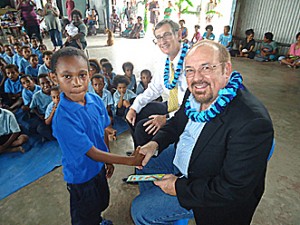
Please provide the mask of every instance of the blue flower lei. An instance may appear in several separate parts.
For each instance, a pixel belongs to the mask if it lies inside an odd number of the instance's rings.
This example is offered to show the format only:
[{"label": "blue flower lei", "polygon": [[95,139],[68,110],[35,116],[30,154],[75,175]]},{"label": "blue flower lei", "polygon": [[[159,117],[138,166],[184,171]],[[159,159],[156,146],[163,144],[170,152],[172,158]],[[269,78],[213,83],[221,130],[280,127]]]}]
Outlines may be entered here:
[{"label": "blue flower lei", "polygon": [[180,58],[178,62],[177,67],[175,71],[174,78],[171,82],[170,84],[169,81],[170,64],[170,60],[168,56],[166,62],[166,64],[165,62],[164,78],[164,84],[166,88],[170,90],[174,88],[176,85],[178,81],[180,75],[183,68],[183,65],[184,59],[188,50],[188,46],[185,42],[183,45],[183,47],[181,53]]},{"label": "blue flower lei", "polygon": [[242,83],[243,80],[241,74],[236,71],[234,71],[231,75],[230,79],[227,85],[223,89],[219,90],[217,100],[211,106],[211,107],[203,111],[199,112],[195,111],[197,110],[191,108],[190,100],[188,98],[185,104],[185,112],[189,119],[190,119],[195,122],[208,122],[219,114],[224,111],[225,107],[232,101],[237,94],[238,89],[243,88],[244,88],[243,84]]}]

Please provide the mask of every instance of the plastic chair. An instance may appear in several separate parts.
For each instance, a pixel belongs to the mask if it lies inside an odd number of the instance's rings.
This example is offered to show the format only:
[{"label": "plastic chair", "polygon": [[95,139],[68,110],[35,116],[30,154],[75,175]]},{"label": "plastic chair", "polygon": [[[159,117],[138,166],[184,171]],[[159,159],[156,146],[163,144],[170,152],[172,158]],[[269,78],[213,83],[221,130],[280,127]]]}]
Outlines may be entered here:
[{"label": "plastic chair", "polygon": [[174,225],[188,225],[189,219],[182,219],[180,220],[176,221],[175,220]]}]

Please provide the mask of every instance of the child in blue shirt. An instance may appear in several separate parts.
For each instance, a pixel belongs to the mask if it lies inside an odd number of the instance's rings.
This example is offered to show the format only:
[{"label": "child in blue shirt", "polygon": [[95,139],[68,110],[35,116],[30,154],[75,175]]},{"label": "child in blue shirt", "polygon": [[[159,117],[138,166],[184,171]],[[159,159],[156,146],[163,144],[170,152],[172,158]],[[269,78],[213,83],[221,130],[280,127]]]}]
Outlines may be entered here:
[{"label": "child in blue shirt", "polygon": [[41,88],[40,86],[36,85],[33,79],[30,75],[26,74],[25,74],[20,77],[20,80],[23,87],[22,93],[23,105],[22,107],[23,111],[29,111],[29,106],[32,100],[34,93],[35,93],[42,89]]},{"label": "child in blue shirt", "polygon": [[5,46],[4,44],[4,49],[5,53],[3,57],[3,58],[6,62],[8,64],[13,64],[13,58],[14,54],[12,49],[10,45],[6,44]]},{"label": "child in blue shirt", "polygon": [[127,85],[127,89],[132,91],[135,92],[136,90],[136,78],[134,74],[133,73],[134,66],[133,65],[131,62],[125,62],[122,66],[123,72],[124,72],[126,77],[128,78],[130,82],[128,86]]},{"label": "child in blue shirt", "polygon": [[141,71],[140,76],[140,81],[137,87],[136,94],[137,95],[141,94],[142,93],[147,89],[150,82],[151,82],[152,76],[151,72],[149,70],[145,69]]},{"label": "child in blue shirt", "polygon": [[45,121],[46,125],[50,125],[52,124],[52,120],[54,116],[56,109],[60,100],[60,91],[59,86],[53,86],[51,89],[50,96],[51,94],[52,101],[47,107],[45,114]]},{"label": "child in blue shirt", "polygon": [[39,54],[40,52],[39,47],[39,43],[37,37],[32,36],[30,41],[31,43],[31,48],[32,54],[40,55]]},{"label": "child in blue shirt", "polygon": [[31,48],[28,46],[22,46],[21,49],[23,58],[21,59],[20,63],[19,72],[21,73],[25,73],[25,71],[26,67],[30,65],[29,58],[31,54]]},{"label": "child in blue shirt", "polygon": [[15,53],[13,57],[13,64],[17,65],[19,69],[20,67],[20,63],[22,58],[23,58],[21,49],[22,45],[18,42],[17,42],[13,44],[13,47],[15,51]]},{"label": "child in blue shirt", "polygon": [[203,35],[203,39],[214,40],[215,40],[215,35],[211,32],[213,32],[213,26],[211,25],[207,25],[205,29],[206,31]]},{"label": "child in blue shirt", "polygon": [[230,26],[228,25],[226,26],[224,26],[224,34],[221,34],[219,38],[219,43],[226,47],[226,48],[228,51],[231,50],[232,39],[232,35],[229,33],[230,29]]},{"label": "child in blue shirt", "polygon": [[43,52],[43,58],[44,64],[41,65],[38,72],[38,75],[43,74],[49,74],[51,71],[52,73],[51,68],[51,60],[53,53],[54,52],[50,51],[47,50]]},{"label": "child in blue shirt", "polygon": [[38,74],[39,69],[41,65],[39,64],[38,63],[38,55],[34,54],[31,54],[29,57],[29,59],[30,65],[25,68],[25,74],[29,74],[30,75],[36,80],[37,80]]},{"label": "child in blue shirt", "polygon": [[8,79],[5,80],[4,87],[4,92],[8,94],[9,101],[8,102],[9,110],[14,111],[21,107],[22,103],[22,99],[21,95],[22,91],[23,88],[19,78],[19,74],[17,66],[12,64],[10,64],[5,67],[5,71]]},{"label": "child in blue shirt", "polygon": [[4,58],[5,54],[4,47],[2,42],[0,42],[0,57],[3,58]]},{"label": "child in blue shirt", "polygon": [[139,148],[135,155],[127,157],[110,153],[105,142],[105,134],[104,130],[110,123],[109,117],[102,101],[99,96],[87,92],[89,80],[89,63],[87,58],[83,51],[70,47],[66,47],[61,49],[54,53],[51,63],[53,72],[55,73],[62,92],[60,96],[60,102],[57,108],[52,122],[53,134],[57,139],[62,151],[62,159],[64,178],[67,183],[67,187],[70,194],[70,208],[72,220],[72,224],[98,224],[102,222],[101,212],[107,208],[109,203],[109,190],[106,177],[111,178],[114,169],[112,163],[131,165],[140,165],[143,158],[139,153]]},{"label": "child in blue shirt", "polygon": [[43,58],[43,54],[46,50],[47,52],[47,46],[44,44],[40,44],[38,47],[38,51],[37,49],[36,53],[39,57],[39,64],[43,65],[42,64],[44,63]]},{"label": "child in blue shirt", "polygon": [[117,75],[113,72],[113,68],[111,63],[110,62],[106,62],[102,64],[102,69],[105,80],[105,88],[111,92],[113,93],[115,90],[113,84],[114,77]]},{"label": "child in blue shirt", "polygon": [[116,88],[117,89],[113,96],[115,106],[114,104],[114,106],[116,115],[119,116],[123,117],[125,115],[126,109],[130,107],[136,96],[136,94],[132,91],[127,89],[127,87],[129,83],[129,81],[127,77],[122,75],[117,75],[114,79],[114,85]]}]

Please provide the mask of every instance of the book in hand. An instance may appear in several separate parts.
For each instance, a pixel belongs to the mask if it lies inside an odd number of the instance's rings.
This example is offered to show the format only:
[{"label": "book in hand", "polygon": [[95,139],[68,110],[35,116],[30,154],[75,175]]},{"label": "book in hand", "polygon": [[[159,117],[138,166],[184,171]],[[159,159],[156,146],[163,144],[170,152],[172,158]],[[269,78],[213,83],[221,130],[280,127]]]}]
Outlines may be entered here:
[{"label": "book in hand", "polygon": [[160,180],[166,175],[164,174],[149,174],[145,175],[131,175],[127,178],[127,182],[138,182],[151,181],[155,181]]}]

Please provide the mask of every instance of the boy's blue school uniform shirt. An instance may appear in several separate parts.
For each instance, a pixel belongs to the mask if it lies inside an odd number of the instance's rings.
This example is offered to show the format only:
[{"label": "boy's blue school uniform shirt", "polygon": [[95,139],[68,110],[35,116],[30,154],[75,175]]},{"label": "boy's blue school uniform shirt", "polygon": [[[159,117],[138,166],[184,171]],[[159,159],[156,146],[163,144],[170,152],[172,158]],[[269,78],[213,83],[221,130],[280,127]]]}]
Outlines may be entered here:
[{"label": "boy's blue school uniform shirt", "polygon": [[36,77],[38,76],[38,72],[41,65],[39,63],[36,68],[34,68],[30,65],[25,68],[25,74],[28,74],[32,76],[32,77]]},{"label": "boy's blue school uniform shirt", "polygon": [[34,93],[39,92],[37,91],[41,90],[41,87],[37,85],[35,85],[34,91],[29,90],[25,88],[23,88],[22,95],[24,105],[29,105],[31,103]]},{"label": "boy's blue school uniform shirt", "polygon": [[47,119],[50,115],[53,109],[55,104],[54,104],[53,100],[47,107],[45,114],[45,117],[43,118]]},{"label": "boy's blue school uniform shirt", "polygon": [[[131,99],[136,97],[136,94],[132,91],[127,89],[124,95],[123,100],[125,100],[130,101]],[[113,96],[114,105],[115,109],[117,109],[117,105],[120,99],[120,93],[117,91],[116,91]]]},{"label": "boy's blue school uniform shirt", "polygon": [[138,95],[144,92],[145,89],[143,83],[140,81],[137,87],[136,91],[136,95]]},{"label": "boy's blue school uniform shirt", "polygon": [[133,90],[135,89],[136,85],[136,78],[134,74],[132,74],[130,78],[130,82],[128,86],[127,85],[127,89],[134,91]]},{"label": "boy's blue school uniform shirt", "polygon": [[86,93],[85,98],[86,102],[84,106],[69,100],[66,98],[64,93],[61,93],[60,98],[60,102],[56,110],[52,123],[53,135],[57,140],[62,151],[62,161],[64,178],[67,183],[78,184],[83,183],[88,181],[97,175],[103,167],[104,163],[95,161],[85,154],[94,146],[98,149],[107,152],[109,151],[104,141],[104,129],[110,124],[110,120],[103,102],[98,95]]},{"label": "boy's blue school uniform shirt", "polygon": [[20,62],[19,72],[21,73],[25,73],[25,68],[30,65],[29,61],[23,57]]},{"label": "boy's blue school uniform shirt", "polygon": [[23,87],[20,81],[20,79],[19,77],[17,81],[12,81],[11,79],[7,78],[4,83],[4,92],[7,93],[13,94],[17,94],[21,92],[22,92],[23,88]]},{"label": "boy's blue school uniform shirt", "polygon": [[20,68],[20,64],[21,60],[23,57],[17,53],[15,55],[14,53],[13,60],[13,64],[17,66],[19,67],[17,68]]},{"label": "boy's blue school uniform shirt", "polygon": [[52,99],[50,95],[46,95],[42,90],[40,90],[33,94],[32,100],[30,104],[30,108],[32,109],[37,108],[39,113],[43,115],[45,114],[47,107],[52,101]]},{"label": "boy's blue school uniform shirt", "polygon": [[49,74],[47,73],[52,72],[51,69],[46,66],[45,63],[43,64],[39,67],[38,75],[43,74]]},{"label": "boy's blue school uniform shirt", "polygon": [[[107,89],[108,87],[108,80],[106,76],[104,76],[104,84],[105,82],[104,88]],[[112,78],[109,78],[110,84],[113,85],[113,80],[116,75],[113,71],[111,75],[112,75]]]},{"label": "boy's blue school uniform shirt", "polygon": [[11,57],[6,54],[5,55],[3,58],[7,64],[13,64],[13,56]]},{"label": "boy's blue school uniform shirt", "polygon": [[102,92],[102,96],[103,97],[99,96],[102,100],[103,101],[106,108],[108,107],[106,106],[113,106],[113,100],[111,92],[105,89],[103,89]]},{"label": "boy's blue school uniform shirt", "polygon": [[219,42],[224,46],[227,47],[227,46],[231,41],[232,43],[232,35],[230,34],[228,34],[228,36],[223,35],[225,34],[221,34],[219,38]]}]

